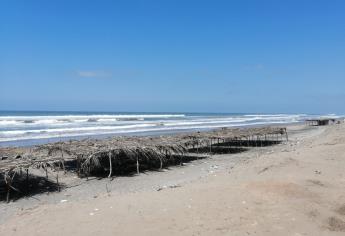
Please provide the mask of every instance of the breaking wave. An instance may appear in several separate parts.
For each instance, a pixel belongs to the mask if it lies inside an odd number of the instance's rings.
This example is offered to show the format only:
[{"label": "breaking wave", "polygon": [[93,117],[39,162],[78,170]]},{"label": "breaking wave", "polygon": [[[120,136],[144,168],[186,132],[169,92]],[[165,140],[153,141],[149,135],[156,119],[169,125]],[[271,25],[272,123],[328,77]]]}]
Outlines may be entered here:
[{"label": "breaking wave", "polygon": [[0,116],[0,142],[14,142],[26,140],[34,140],[55,138],[78,137],[83,137],[99,135],[116,135],[157,132],[167,132],[208,129],[224,127],[233,127],[272,124],[280,124],[301,122],[311,117],[305,114],[246,114],[242,115],[210,114],[121,114],[71,115],[68,114],[64,115],[51,115],[13,116]]}]

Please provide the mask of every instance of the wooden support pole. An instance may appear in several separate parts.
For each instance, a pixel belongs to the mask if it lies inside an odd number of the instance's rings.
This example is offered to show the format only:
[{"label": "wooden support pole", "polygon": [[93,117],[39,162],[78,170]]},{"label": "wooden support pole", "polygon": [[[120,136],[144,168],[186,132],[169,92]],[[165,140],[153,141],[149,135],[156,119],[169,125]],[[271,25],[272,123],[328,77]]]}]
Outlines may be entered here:
[{"label": "wooden support pole", "polygon": [[85,172],[86,176],[86,178],[88,182],[89,170],[90,172],[89,162],[87,165],[87,170],[85,171],[86,173]]},{"label": "wooden support pole", "polygon": [[76,162],[77,168],[76,166],[77,170],[77,176],[80,177],[80,158],[78,154],[77,159],[77,164]]},{"label": "wooden support pole", "polygon": [[210,139],[210,155],[212,152],[212,139]]},{"label": "wooden support pole", "polygon": [[29,191],[29,180],[28,167],[26,170],[26,192],[28,195]]},{"label": "wooden support pole", "polygon": [[286,140],[287,141],[289,141],[287,130],[285,128]]},{"label": "wooden support pole", "polygon": [[7,186],[7,193],[6,202],[9,203],[10,195],[10,191],[11,189],[8,183]]},{"label": "wooden support pole", "polygon": [[63,147],[62,145],[64,144],[61,144],[61,162],[63,169],[65,175],[66,173],[64,162]]},{"label": "wooden support pole", "polygon": [[9,178],[8,173],[5,173],[4,175],[4,179],[6,184],[7,190],[6,202],[9,203],[10,195],[10,189],[11,191],[10,184],[11,184],[10,181],[10,176]]},{"label": "wooden support pole", "polygon": [[109,151],[109,173],[108,177],[109,179],[112,175],[112,153],[113,152]]},{"label": "wooden support pole", "polygon": [[58,191],[60,192],[59,178],[59,171],[57,171],[56,179],[57,183]]},{"label": "wooden support pole", "polygon": [[61,163],[64,174],[66,174],[67,173],[64,162],[64,158],[63,160],[62,158]]},{"label": "wooden support pole", "polygon": [[140,174],[139,164],[138,155],[136,157],[136,162],[137,174]]}]

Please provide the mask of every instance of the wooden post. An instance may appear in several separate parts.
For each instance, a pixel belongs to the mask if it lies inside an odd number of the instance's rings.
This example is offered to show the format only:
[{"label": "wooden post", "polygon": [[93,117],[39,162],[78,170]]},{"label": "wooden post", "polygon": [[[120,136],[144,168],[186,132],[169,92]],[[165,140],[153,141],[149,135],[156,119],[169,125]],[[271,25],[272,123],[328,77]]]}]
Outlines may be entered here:
[{"label": "wooden post", "polygon": [[77,176],[80,177],[80,158],[78,154],[77,159],[77,164],[76,162],[77,166]]},{"label": "wooden post", "polygon": [[86,173],[85,172],[86,176],[88,182],[89,169],[90,171],[89,163],[87,166],[87,170],[85,171]]},{"label": "wooden post", "polygon": [[10,186],[11,182],[10,184],[10,176],[9,178],[8,173],[5,173],[4,175],[4,179],[6,184],[7,190],[6,202],[9,203],[10,193],[10,188],[11,190]]},{"label": "wooden post", "polygon": [[60,192],[59,178],[59,171],[57,171],[57,174],[56,178],[58,190]]},{"label": "wooden post", "polygon": [[287,141],[289,141],[287,130],[285,128],[286,140]]},{"label": "wooden post", "polygon": [[66,173],[64,162],[63,148],[63,144],[61,144],[61,149],[60,147],[61,151],[61,162],[63,169],[65,175]]},{"label": "wooden post", "polygon": [[212,137],[210,140],[210,147],[209,145],[210,151],[210,155],[212,152]]},{"label": "wooden post", "polygon": [[10,193],[11,188],[10,187],[8,183],[7,185],[7,193],[6,202],[9,203]]},{"label": "wooden post", "polygon": [[108,177],[109,179],[112,175],[112,153],[113,152],[109,151],[109,173]]},{"label": "wooden post", "polygon": [[29,191],[29,180],[28,167],[26,170],[26,192],[28,195]]},{"label": "wooden post", "polygon": [[62,159],[61,162],[62,167],[65,175],[67,172],[65,168],[64,159]]},{"label": "wooden post", "polygon": [[136,155],[136,162],[137,174],[141,173],[140,172],[139,168],[139,164],[138,155]]}]

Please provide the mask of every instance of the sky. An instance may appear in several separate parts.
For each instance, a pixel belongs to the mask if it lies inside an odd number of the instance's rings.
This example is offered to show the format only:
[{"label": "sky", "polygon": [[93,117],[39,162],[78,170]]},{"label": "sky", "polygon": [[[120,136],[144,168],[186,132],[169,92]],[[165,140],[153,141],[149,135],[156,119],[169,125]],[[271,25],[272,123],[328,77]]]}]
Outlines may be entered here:
[{"label": "sky", "polygon": [[83,111],[172,112],[288,113],[330,113],[345,114],[345,0],[230,0],[226,1],[180,0],[111,1],[99,0],[50,0],[0,0],[0,110]]}]

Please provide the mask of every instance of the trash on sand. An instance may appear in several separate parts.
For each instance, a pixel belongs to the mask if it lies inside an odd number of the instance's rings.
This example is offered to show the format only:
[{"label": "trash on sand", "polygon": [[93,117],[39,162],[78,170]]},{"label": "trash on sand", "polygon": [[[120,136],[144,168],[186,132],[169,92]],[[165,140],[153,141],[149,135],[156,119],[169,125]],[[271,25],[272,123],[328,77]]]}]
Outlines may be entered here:
[{"label": "trash on sand", "polygon": [[160,191],[164,189],[171,188],[176,188],[181,187],[181,185],[175,184],[176,185],[171,185],[167,186],[165,185],[163,186],[158,188],[157,191]]}]

